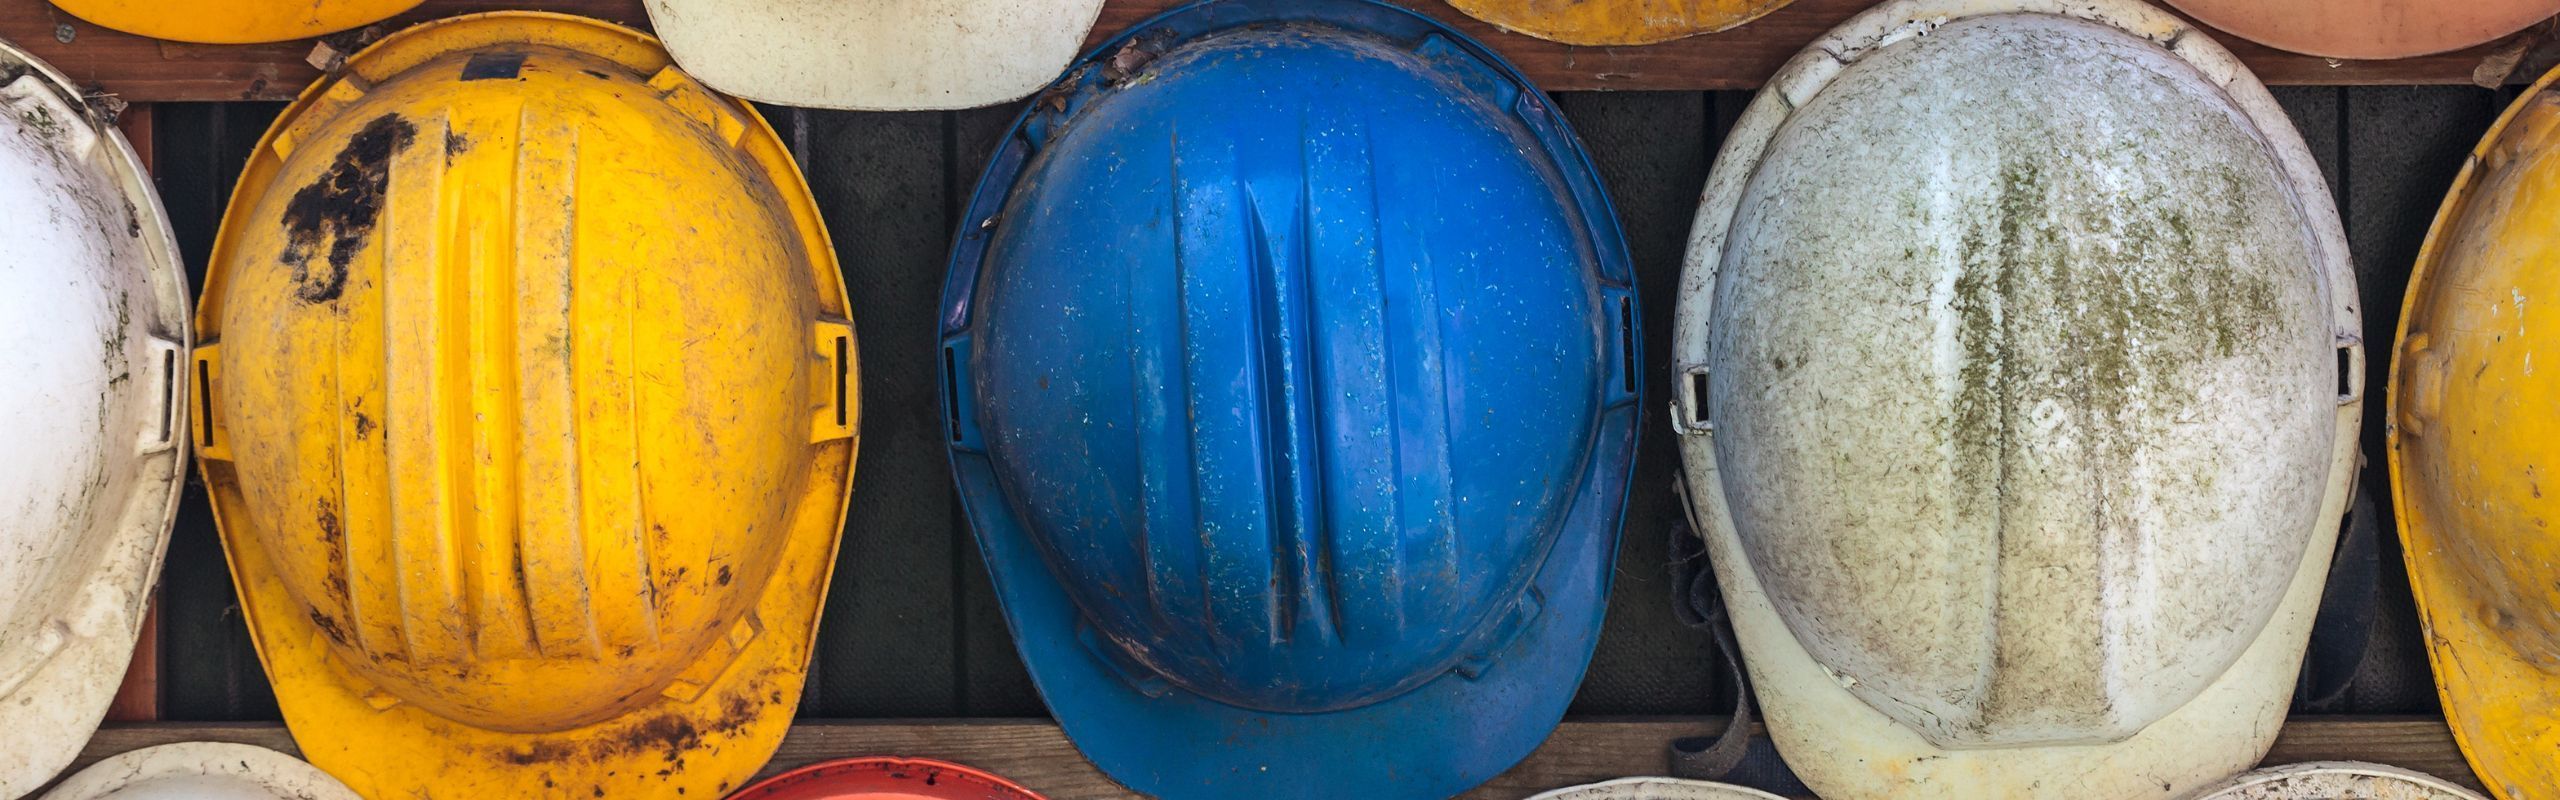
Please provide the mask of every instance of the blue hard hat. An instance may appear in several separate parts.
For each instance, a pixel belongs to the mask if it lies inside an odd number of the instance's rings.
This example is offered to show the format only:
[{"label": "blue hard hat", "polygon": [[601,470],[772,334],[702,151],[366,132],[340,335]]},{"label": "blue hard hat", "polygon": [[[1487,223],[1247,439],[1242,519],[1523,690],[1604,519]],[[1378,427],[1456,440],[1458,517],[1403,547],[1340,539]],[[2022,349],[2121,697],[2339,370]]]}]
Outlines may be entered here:
[{"label": "blue hard hat", "polygon": [[1130,789],[1163,797],[1444,798],[1514,765],[1549,734],[1574,693],[1600,630],[1640,419],[1633,271],[1595,169],[1547,98],[1480,44],[1431,19],[1369,0],[1217,0],[1168,12],[1100,46],[1033,101],[1000,145],[969,207],[943,296],[944,396],[956,478],[1021,655],[1052,712],[1087,758]]}]

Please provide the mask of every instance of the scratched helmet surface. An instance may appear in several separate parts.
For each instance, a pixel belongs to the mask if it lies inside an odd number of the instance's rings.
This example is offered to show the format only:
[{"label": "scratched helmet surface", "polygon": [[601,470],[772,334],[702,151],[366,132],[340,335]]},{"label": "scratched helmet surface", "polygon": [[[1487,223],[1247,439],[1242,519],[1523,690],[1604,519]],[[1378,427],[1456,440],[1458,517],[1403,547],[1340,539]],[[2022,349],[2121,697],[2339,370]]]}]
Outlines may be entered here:
[{"label": "scratched helmet surface", "polygon": [[455,18],[406,30],[361,53],[287,109],[252,156],[217,242],[198,319],[197,377],[208,386],[197,442],[244,606],[283,711],[306,756],[368,796],[468,798],[592,792],[615,797],[714,796],[740,785],[776,746],[793,712],[836,543],[853,460],[856,385],[845,294],[823,227],[781,143],[750,107],[690,81],[648,37],[603,23],[559,15],[508,13]]},{"label": "scratched helmet surface", "polygon": [[2389,455],[2402,548],[2448,726],[2487,788],[2506,800],[2560,795],[2560,629],[2560,543],[2550,534],[2556,507],[2549,474],[2560,450],[2560,421],[2549,412],[2560,393],[2549,364],[2559,338],[2545,321],[2550,297],[2560,297],[2560,275],[2549,267],[2560,252],[2549,232],[2560,166],[2560,71],[2553,71],[2515,101],[2480,141],[2445,199],[2412,273],[2391,364]]},{"label": "scratched helmet surface", "polygon": [[1158,796],[1446,797],[1494,775],[1543,739],[1574,691],[1600,623],[1635,431],[1631,274],[1613,217],[1586,156],[1545,97],[1479,45],[1424,17],[1365,0],[1239,0],[1193,5],[1142,25],[1091,54],[1017,121],[974,198],[946,289],[943,323],[955,468],[1019,647],[1051,709],[1089,759],[1132,789]]},{"label": "scratched helmet surface", "polygon": [[80,19],[112,29],[160,39],[213,44],[247,44],[284,41],[325,35],[382,21],[418,6],[423,0],[187,0],[178,4],[163,0],[48,0],[52,5]]},{"label": "scratched helmet surface", "polygon": [[176,379],[188,338],[183,268],[151,181],[110,118],[92,111],[70,80],[6,42],[0,42],[0,208],[0,315],[12,321],[7,380],[0,382],[0,416],[10,428],[0,452],[0,798],[29,794],[70,763],[107,711],[130,659],[172,522],[184,471],[185,385]]},{"label": "scratched helmet surface", "polygon": [[1676,333],[1677,419],[1689,486],[1777,745],[1809,787],[1827,797],[2036,795],[2067,779],[2074,796],[2159,796],[2240,771],[2265,751],[2285,711],[2351,478],[2362,382],[2356,297],[2338,219],[2306,148],[2269,95],[2228,53],[2172,15],[2135,2],[1898,0],[1861,15],[1806,48],[1753,103],[1720,157],[1693,230]]}]

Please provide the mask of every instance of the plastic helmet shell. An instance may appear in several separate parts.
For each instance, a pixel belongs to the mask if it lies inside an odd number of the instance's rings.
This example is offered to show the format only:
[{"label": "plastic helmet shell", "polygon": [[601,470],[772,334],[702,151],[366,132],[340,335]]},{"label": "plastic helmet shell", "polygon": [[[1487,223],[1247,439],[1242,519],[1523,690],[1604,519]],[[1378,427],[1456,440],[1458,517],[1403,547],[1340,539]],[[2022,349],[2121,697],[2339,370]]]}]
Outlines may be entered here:
[{"label": "plastic helmet shell", "polygon": [[1483,47],[1422,15],[1366,0],[1243,0],[1190,6],[1138,26],[1085,59],[1026,112],[992,158],[954,255],[942,321],[954,469],[1018,646],[1049,707],[1087,758],[1130,789],[1156,796],[1445,797],[1494,776],[1544,739],[1570,699],[1599,630],[1637,422],[1632,275],[1614,219],[1586,156],[1545,97]]},{"label": "plastic helmet shell", "polygon": [[472,798],[571,794],[716,796],[744,782],[776,747],[794,711],[836,546],[852,469],[858,385],[844,286],[813,203],[782,143],[750,107],[694,83],[647,36],[589,19],[503,12],[454,18],[395,33],[304,93],[253,151],[213,252],[199,315],[195,374],[209,386],[197,436],[205,475],[253,635],[304,756],[368,796]]},{"label": "plastic helmet shell", "polygon": [[2329,58],[2371,60],[2399,59],[2457,50],[2505,37],[2560,12],[2560,0],[2258,0],[2166,0],[2171,5],[2217,29],[2274,48]]},{"label": "plastic helmet shell", "polygon": [[999,776],[959,764],[929,759],[870,757],[837,760],[799,768],[751,786],[732,796],[729,800],[1045,800],[1041,796]]},{"label": "plastic helmet shell", "polygon": [[1610,46],[1651,44],[1735,28],[1787,5],[1794,0],[1583,0],[1563,4],[1546,0],[1448,0],[1453,7],[1505,30],[1571,45]]},{"label": "plastic helmet shell", "polygon": [[1049,83],[1075,56],[1103,6],[1103,0],[647,0],[653,27],[683,68],[718,90],[746,98],[789,105],[862,110],[923,110],[971,108],[1016,100]]},{"label": "plastic helmet shell", "polygon": [[423,0],[188,0],[179,4],[164,0],[48,0],[51,4],[76,17],[107,28],[160,39],[213,44],[251,44],[316,37],[379,22],[417,7]]},{"label": "plastic helmet shell", "polygon": [[2560,586],[2553,581],[2560,546],[2547,531],[2556,511],[2545,481],[2560,437],[2548,404],[2560,400],[2560,384],[2533,363],[2544,342],[2556,340],[2537,301],[2560,296],[2560,278],[2545,266],[2559,253],[2547,232],[2554,207],[2546,188],[2560,184],[2560,71],[2554,71],[2517,99],[2480,142],[2450,190],[2413,269],[2392,361],[2388,439],[2399,532],[2441,699],[2452,732],[2489,790],[2507,800],[2560,794],[2560,667]]},{"label": "plastic helmet shell", "polygon": [[1632,777],[1554,790],[1533,796],[1527,800],[1781,800],[1779,796],[1746,787],[1703,781],[1655,777]]},{"label": "plastic helmet shell", "polygon": [[137,749],[105,759],[66,779],[40,800],[358,800],[358,796],[337,779],[308,764],[272,750],[244,744],[209,742],[184,742]]},{"label": "plastic helmet shell", "polygon": [[10,424],[9,446],[0,460],[0,648],[0,798],[30,793],[70,763],[105,714],[127,668],[173,519],[184,467],[187,388],[177,377],[188,341],[185,275],[160,203],[139,160],[112,123],[91,111],[71,81],[13,46],[0,41],[0,203],[11,210],[0,224],[0,314],[14,322],[9,380],[0,382],[0,417]]},{"label": "plastic helmet shell", "polygon": [[2391,766],[2370,763],[2333,761],[2292,764],[2249,772],[2194,793],[2188,800],[2485,800],[2479,793],[2422,773]]},{"label": "plastic helmet shell", "polygon": [[2270,97],[2229,54],[2170,14],[2126,0],[1896,0],[1848,21],[1792,60],[1738,121],[1708,185],[1692,235],[1675,332],[1676,414],[1690,491],[1776,744],[1806,785],[1826,797],[2163,796],[2244,770],[2270,745],[2286,707],[2351,476],[2362,381],[2355,293],[2337,213],[2305,147]]}]

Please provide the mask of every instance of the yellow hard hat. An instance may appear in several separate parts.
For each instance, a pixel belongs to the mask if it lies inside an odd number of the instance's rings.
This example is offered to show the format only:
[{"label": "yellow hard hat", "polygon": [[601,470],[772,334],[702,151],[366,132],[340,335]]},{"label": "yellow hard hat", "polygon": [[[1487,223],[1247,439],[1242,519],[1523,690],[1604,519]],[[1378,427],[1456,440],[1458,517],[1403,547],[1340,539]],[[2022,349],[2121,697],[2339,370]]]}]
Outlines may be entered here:
[{"label": "yellow hard hat", "polygon": [[1577,0],[1568,3],[1549,0],[1449,0],[1450,4],[1461,11],[1509,31],[1572,45],[1606,46],[1651,44],[1738,27],[1789,4],[1793,0]]},{"label": "yellow hard hat", "polygon": [[192,376],[205,387],[195,436],[248,624],[302,754],[368,798],[716,797],[744,782],[778,746],[796,706],[838,539],[855,456],[857,386],[846,292],[816,209],[781,141],[750,106],[707,90],[674,66],[653,38],[604,23],[556,14],[493,13],[442,20],[391,35],[306,91],[267,133],[248,163],[209,261]]},{"label": "yellow hard hat", "polygon": [[2448,724],[2487,788],[2506,799],[2560,795],[2560,791],[2560,625],[2560,539],[2551,527],[2560,514],[2560,381],[2560,326],[2546,320],[2560,296],[2560,238],[2552,235],[2551,220],[2560,215],[2560,95],[2552,91],[2556,70],[2520,97],[2477,145],[2440,210],[2413,270],[2391,363],[2389,457],[2403,548]]},{"label": "yellow hard hat", "polygon": [[319,36],[378,22],[414,8],[423,0],[190,0],[181,4],[162,0],[51,0],[52,4],[70,14],[103,27],[161,39],[216,44],[239,44],[272,42]]}]

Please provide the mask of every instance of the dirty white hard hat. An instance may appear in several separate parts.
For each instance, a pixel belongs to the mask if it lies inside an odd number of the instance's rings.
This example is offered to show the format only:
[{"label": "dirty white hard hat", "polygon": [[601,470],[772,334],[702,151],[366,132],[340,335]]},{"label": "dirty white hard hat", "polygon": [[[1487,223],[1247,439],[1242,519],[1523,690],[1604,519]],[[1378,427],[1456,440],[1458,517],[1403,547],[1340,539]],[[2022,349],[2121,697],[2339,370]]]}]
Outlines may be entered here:
[{"label": "dirty white hard hat", "polygon": [[2132,0],[1891,0],[1850,19],[1791,59],[1738,120],[1713,168],[1691,235],[1674,332],[1674,418],[1694,510],[1775,745],[1806,786],[1826,798],[2171,797],[2247,769],[2270,747],[2291,695],[2353,475],[2364,378],[2353,272],[2333,200],[2297,131],[2261,84],[2223,48],[2179,17]]},{"label": "dirty white hard hat", "polygon": [[9,319],[12,333],[0,387],[0,417],[10,428],[0,440],[0,798],[30,793],[68,765],[104,715],[127,669],[174,514],[186,454],[186,385],[180,369],[189,340],[185,277],[164,214],[141,164],[108,117],[92,109],[69,80],[17,48],[0,42],[0,210],[0,319]]},{"label": "dirty white hard hat", "polygon": [[268,749],[244,744],[212,742],[186,742],[143,748],[105,759],[63,781],[39,800],[359,800],[357,795],[334,777],[302,761]]},{"label": "dirty white hard hat", "polygon": [[2400,767],[2360,762],[2326,761],[2285,765],[2248,772],[2190,794],[2190,800],[2487,800],[2483,795],[2442,779]]}]

